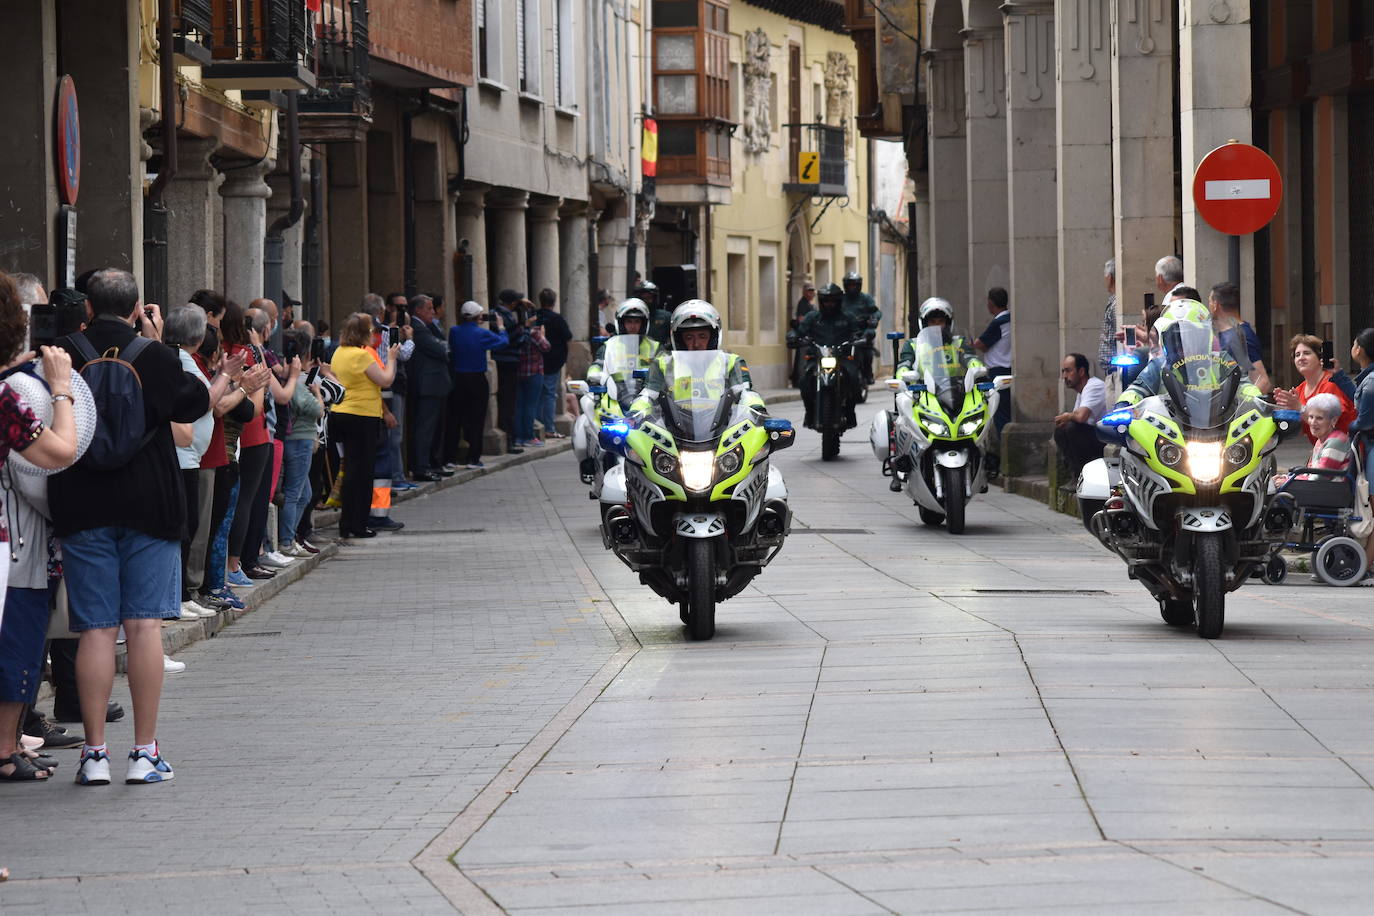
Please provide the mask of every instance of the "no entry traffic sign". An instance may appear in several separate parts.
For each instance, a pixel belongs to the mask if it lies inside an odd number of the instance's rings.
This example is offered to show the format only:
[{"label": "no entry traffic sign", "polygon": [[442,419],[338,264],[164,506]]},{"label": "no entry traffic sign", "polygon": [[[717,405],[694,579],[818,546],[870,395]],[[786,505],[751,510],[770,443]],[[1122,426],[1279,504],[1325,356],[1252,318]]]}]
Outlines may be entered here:
[{"label": "no entry traffic sign", "polygon": [[1197,210],[1206,222],[1221,233],[1237,236],[1252,233],[1267,225],[1276,214],[1282,199],[1282,178],[1273,160],[1263,151],[1249,144],[1233,142],[1210,151],[1199,164],[1193,180],[1193,196]]}]

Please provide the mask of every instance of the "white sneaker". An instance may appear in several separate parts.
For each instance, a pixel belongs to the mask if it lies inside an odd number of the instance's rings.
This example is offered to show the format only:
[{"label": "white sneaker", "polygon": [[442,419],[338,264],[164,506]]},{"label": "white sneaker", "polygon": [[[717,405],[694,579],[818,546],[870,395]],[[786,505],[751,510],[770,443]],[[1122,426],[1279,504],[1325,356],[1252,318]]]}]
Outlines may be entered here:
[{"label": "white sneaker", "polygon": [[168,656],[164,655],[164,674],[175,674],[184,672],[186,669],[186,664],[172,659]]},{"label": "white sneaker", "polygon": [[180,606],[179,619],[184,620],[198,620],[202,616],[199,611],[199,607],[190,601],[183,601]]},{"label": "white sneaker", "polygon": [[275,551],[262,554],[259,559],[260,564],[277,568],[285,568],[289,566],[294,562],[292,558],[285,556],[282,553]]},{"label": "white sneaker", "polygon": [[193,610],[202,618],[214,617],[218,615],[219,609],[200,602],[193,598],[190,603]]},{"label": "white sneaker", "polygon": [[80,785],[108,785],[110,781],[110,771],[108,754],[104,752],[91,752],[84,749],[75,778],[76,783]]},{"label": "white sneaker", "polygon": [[43,747],[45,743],[45,739],[41,736],[30,735],[21,733],[20,738],[20,746],[26,750],[35,751]]},{"label": "white sneaker", "polygon": [[130,784],[153,783],[168,781],[175,777],[171,767],[159,754],[155,756],[144,750],[130,751],[125,783]]}]

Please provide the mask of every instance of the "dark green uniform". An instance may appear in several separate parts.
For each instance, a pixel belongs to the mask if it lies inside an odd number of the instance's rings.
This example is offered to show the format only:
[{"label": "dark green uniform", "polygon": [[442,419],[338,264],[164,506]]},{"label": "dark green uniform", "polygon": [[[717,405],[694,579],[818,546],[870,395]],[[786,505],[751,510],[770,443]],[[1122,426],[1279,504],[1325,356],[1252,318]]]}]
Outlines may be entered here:
[{"label": "dark green uniform", "polygon": [[861,325],[845,312],[842,307],[832,311],[817,309],[806,314],[801,320],[797,328],[788,334],[789,343],[794,345],[802,339],[809,339],[820,345],[827,346],[837,346],[847,342],[863,329]]},{"label": "dark green uniform", "polygon": [[670,346],[670,334],[671,312],[663,309],[656,308],[652,310],[647,333],[647,337],[664,346]]},{"label": "dark green uniform", "polygon": [[841,308],[863,328],[876,328],[882,316],[881,310],[877,307],[872,296],[866,293],[860,292],[855,295],[846,294],[842,300]]}]

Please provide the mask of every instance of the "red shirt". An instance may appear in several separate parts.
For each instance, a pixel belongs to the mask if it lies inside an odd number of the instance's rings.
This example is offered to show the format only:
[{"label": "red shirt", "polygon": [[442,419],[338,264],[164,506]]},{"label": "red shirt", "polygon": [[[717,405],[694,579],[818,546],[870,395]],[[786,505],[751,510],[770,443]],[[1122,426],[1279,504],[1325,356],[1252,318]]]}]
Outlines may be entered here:
[{"label": "red shirt", "polygon": [[[244,425],[239,441],[240,446],[244,448],[268,444],[269,440],[266,423],[265,410],[257,411],[252,421]],[[241,351],[245,353],[245,368],[250,368],[258,363],[255,348],[237,345],[231,345],[230,349],[226,352],[228,356]],[[271,397],[270,386],[263,391],[264,398]]]},{"label": "red shirt", "polygon": [[[1311,394],[1307,394],[1305,381],[1298,384],[1294,390],[1303,409],[1311,397],[1321,393],[1328,393],[1337,397],[1341,404],[1342,411],[1336,425],[1336,429],[1343,432],[1348,432],[1351,423],[1357,415],[1355,405],[1343,391],[1331,381],[1333,371],[1325,371],[1321,381]],[[1309,428],[1305,417],[1303,423],[1303,432],[1314,445],[1316,441]]]},{"label": "red shirt", "polygon": [[[223,416],[215,416],[211,441],[201,460],[200,468],[209,470],[227,466],[228,460],[225,442]],[[192,356],[197,365],[208,379],[213,379],[208,363],[200,353],[196,352]],[[212,403],[211,409],[215,408]]]}]

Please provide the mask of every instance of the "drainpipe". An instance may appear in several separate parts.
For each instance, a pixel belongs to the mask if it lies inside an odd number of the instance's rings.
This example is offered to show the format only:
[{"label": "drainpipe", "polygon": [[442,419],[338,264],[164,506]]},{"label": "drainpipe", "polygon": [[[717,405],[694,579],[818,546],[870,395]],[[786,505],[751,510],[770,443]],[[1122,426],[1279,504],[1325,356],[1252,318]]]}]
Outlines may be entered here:
[{"label": "drainpipe", "polygon": [[404,260],[403,288],[407,299],[417,294],[417,267],[415,209],[415,178],[413,160],[413,118],[421,109],[407,108],[401,115],[401,144],[403,175],[403,238]]},{"label": "drainpipe", "polygon": [[164,200],[165,190],[177,173],[176,67],[173,49],[172,16],[172,0],[158,0],[159,79],[162,114],[162,142],[163,162],[144,202],[144,227],[143,231],[144,263],[143,291],[144,301],[160,303],[169,302],[168,236],[167,229],[168,213]]},{"label": "drainpipe", "polygon": [[[301,151],[299,135],[298,90],[287,91],[287,102],[285,111],[287,156],[291,198],[288,212],[275,220],[267,229],[264,248],[264,295],[275,300],[287,292],[284,288],[284,231],[297,223],[304,213],[305,205],[301,172]],[[286,304],[280,301],[279,305],[283,310]],[[274,333],[274,346],[279,344]]]}]

